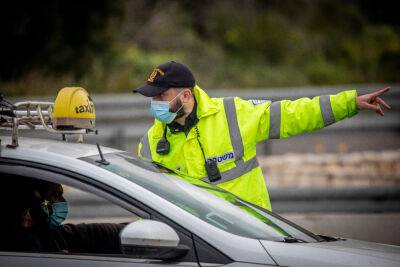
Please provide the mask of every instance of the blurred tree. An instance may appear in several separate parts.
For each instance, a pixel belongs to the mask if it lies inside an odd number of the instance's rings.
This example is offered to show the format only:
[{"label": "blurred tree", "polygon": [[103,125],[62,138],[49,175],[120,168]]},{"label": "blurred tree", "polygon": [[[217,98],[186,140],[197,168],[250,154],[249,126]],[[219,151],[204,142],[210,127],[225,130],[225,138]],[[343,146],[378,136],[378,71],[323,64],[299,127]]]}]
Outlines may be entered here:
[{"label": "blurred tree", "polygon": [[0,80],[7,80],[16,79],[33,70],[40,70],[50,74],[71,73],[78,79],[89,69],[94,58],[103,54],[109,50],[112,45],[115,31],[112,24],[122,17],[122,8],[121,1],[111,0],[89,0],[85,1],[51,0],[38,1],[20,0],[2,2],[0,12],[0,26],[2,37],[2,42],[0,68]]},{"label": "blurred tree", "polygon": [[46,0],[38,2],[16,0],[3,5],[0,11],[0,27],[3,32],[0,69],[0,88],[11,94],[43,93],[50,88],[56,89],[65,84],[78,83],[97,92],[124,92],[143,83],[148,73],[154,66],[169,60],[182,61],[192,68],[200,85],[209,88],[233,88],[338,84],[343,83],[400,82],[400,20],[396,13],[396,2],[387,0],[223,0],[214,1],[210,0],[88,0],[84,1]]}]

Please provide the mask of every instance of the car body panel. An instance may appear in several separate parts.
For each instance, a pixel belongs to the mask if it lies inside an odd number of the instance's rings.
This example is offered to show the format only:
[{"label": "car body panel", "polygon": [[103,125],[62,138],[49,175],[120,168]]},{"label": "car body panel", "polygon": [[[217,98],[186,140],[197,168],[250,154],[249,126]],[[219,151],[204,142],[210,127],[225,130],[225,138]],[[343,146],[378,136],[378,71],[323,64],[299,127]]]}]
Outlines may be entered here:
[{"label": "car body panel", "polygon": [[[68,142],[64,141],[62,142],[55,140],[51,140],[35,138],[27,138],[19,137],[18,140],[19,146],[16,148],[11,148],[3,149],[5,153],[10,152],[14,150],[17,152],[22,149],[23,150],[35,154],[38,152],[42,152],[57,155],[61,155],[65,156],[69,158],[79,158],[89,156],[97,155],[99,154],[97,146],[89,144],[82,143]],[[8,136],[0,136],[1,144],[4,145],[11,144],[11,138]],[[101,147],[103,154],[117,152],[123,152],[120,150],[114,149],[106,147]]]},{"label": "car body panel", "polygon": [[[285,266],[400,266],[400,247],[353,240],[341,240],[329,242],[301,243],[290,243],[260,240],[235,235],[220,229],[202,220],[154,193],[118,175],[92,164],[79,159],[79,158],[98,155],[98,148],[93,145],[62,142],[49,140],[19,138],[20,146],[16,148],[9,148],[5,146],[11,141],[9,137],[1,137],[1,145],[0,158],[16,159],[34,163],[79,174],[117,190],[151,208],[195,235],[201,238],[211,246],[217,249],[234,261],[226,266],[280,265]],[[156,266],[167,265],[162,261],[145,261],[121,258],[111,258],[100,256],[75,257],[74,255],[64,255],[57,257],[53,254],[47,257],[42,254],[10,253],[0,252],[1,263],[7,266],[9,265],[26,263],[26,259],[40,267],[57,265],[64,266],[128,266],[135,262],[134,266]],[[160,185],[176,186],[183,189],[202,190],[193,185],[166,174],[157,174],[136,166],[134,170],[140,178],[151,175],[160,180]],[[28,170],[34,167],[15,165],[2,166],[3,170],[12,169]],[[118,150],[100,147],[106,160],[109,153],[122,152]],[[223,201],[209,193],[209,201]],[[194,263],[180,263],[176,266],[193,266]],[[206,263],[206,266],[216,266],[211,263]]]},{"label": "car body panel", "polygon": [[[145,260],[116,257],[98,256],[94,256],[63,254],[30,253],[9,252],[0,252],[0,256],[1,266],[26,266],[29,261],[29,266],[36,267],[51,267],[55,266],[62,267],[90,267],[94,266],[115,267],[165,267],[166,263],[160,260]],[[167,266],[186,266],[191,267],[198,266],[198,263],[181,262],[177,263],[171,262]]]},{"label": "car body panel", "polygon": [[[91,178],[108,185],[134,198],[138,201],[156,210],[163,215],[186,229],[190,229],[191,232],[207,241],[210,245],[217,248],[223,253],[233,260],[237,261],[262,264],[276,264],[273,260],[265,251],[259,240],[239,236],[231,234],[213,226],[203,221],[164,199],[124,178],[91,164],[70,156],[71,155],[78,157],[88,155],[82,150],[80,154],[76,152],[81,150],[69,150],[69,156],[63,155],[62,151],[69,146],[78,146],[81,144],[75,144],[58,142],[57,148],[60,150],[54,151],[54,141],[49,143],[47,148],[44,142],[39,142],[40,149],[36,151],[34,143],[27,139],[23,140],[21,138],[20,146],[16,148],[6,148],[2,145],[1,157],[18,159],[31,162],[35,162],[71,171]],[[193,186],[169,175],[160,174],[167,179],[174,182],[179,186]],[[138,175],[156,175],[151,172],[138,167],[137,170]],[[104,156],[117,150],[108,150],[102,147]],[[85,147],[92,146],[89,150],[93,156],[95,146],[91,145],[85,145]]]},{"label": "car body panel", "polygon": [[396,246],[368,242],[355,240],[344,240],[340,239],[336,241],[312,243],[291,243],[287,244],[283,243],[267,241],[261,241],[266,249],[276,261],[279,265],[288,266],[400,266],[400,247]]}]

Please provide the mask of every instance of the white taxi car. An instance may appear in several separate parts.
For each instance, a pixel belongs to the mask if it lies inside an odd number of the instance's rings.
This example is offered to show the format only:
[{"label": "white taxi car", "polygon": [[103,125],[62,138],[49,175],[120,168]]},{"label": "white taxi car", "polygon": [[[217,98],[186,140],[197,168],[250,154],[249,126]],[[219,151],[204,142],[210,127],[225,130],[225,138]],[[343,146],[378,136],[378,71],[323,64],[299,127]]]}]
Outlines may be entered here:
[{"label": "white taxi car", "polygon": [[[92,103],[83,90],[74,88],[66,90],[70,100],[78,93],[88,107],[83,107],[80,115],[84,122],[66,117],[58,116],[58,122],[54,123],[54,111],[58,108],[52,103],[28,102],[2,105],[0,126],[11,130],[9,135],[1,136],[0,158],[1,196],[0,205],[2,210],[0,248],[0,266],[91,266],[400,266],[400,247],[388,245],[316,235],[273,213],[248,203],[217,187],[189,177],[176,177],[157,165],[141,161],[125,152],[105,147],[65,141],[69,135],[78,135],[80,141],[94,127],[93,116],[89,114]],[[25,197],[33,185],[47,182],[61,185],[67,202],[74,203],[67,198],[68,192],[79,191],[111,203],[112,209],[103,209],[101,205],[89,212],[105,215],[86,221],[70,221],[46,230],[36,227],[37,222],[26,219],[35,202]],[[18,137],[18,131],[24,127],[35,129],[39,127],[63,136],[61,141]],[[124,210],[125,218],[113,218],[115,210]],[[27,212],[20,213],[19,207],[25,207]],[[69,213],[73,213],[74,206],[70,204]],[[46,246],[45,242],[50,242],[55,246]]]}]

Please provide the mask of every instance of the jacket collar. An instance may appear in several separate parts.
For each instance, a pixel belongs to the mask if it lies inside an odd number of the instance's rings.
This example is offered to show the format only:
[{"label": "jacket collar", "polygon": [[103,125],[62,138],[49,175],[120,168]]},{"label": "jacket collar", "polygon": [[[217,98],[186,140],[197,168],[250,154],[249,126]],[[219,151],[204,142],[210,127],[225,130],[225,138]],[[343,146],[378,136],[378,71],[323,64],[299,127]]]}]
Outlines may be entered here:
[{"label": "jacket collar", "polygon": [[195,85],[194,90],[194,96],[197,102],[197,115],[199,119],[216,113],[220,110],[216,103],[208,96],[206,92],[201,89],[198,85]]}]

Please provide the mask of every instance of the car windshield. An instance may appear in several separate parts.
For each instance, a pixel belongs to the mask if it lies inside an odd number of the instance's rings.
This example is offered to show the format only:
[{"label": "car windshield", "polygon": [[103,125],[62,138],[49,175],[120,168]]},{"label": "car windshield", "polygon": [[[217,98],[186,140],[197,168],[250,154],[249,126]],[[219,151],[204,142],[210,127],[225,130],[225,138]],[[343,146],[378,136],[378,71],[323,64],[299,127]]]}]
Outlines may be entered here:
[{"label": "car windshield", "polygon": [[293,238],[307,242],[313,242],[320,241],[319,237],[276,215],[266,210],[246,202],[228,192],[213,185],[208,184],[198,179],[187,177],[178,177],[171,174],[164,168],[154,164],[140,160],[125,153],[112,153],[103,155],[110,164],[107,165],[98,163],[99,156],[86,157],[81,159],[114,173],[135,183],[143,187],[177,206],[204,221],[227,232],[238,235],[251,238],[275,241],[284,241],[288,238]]}]

